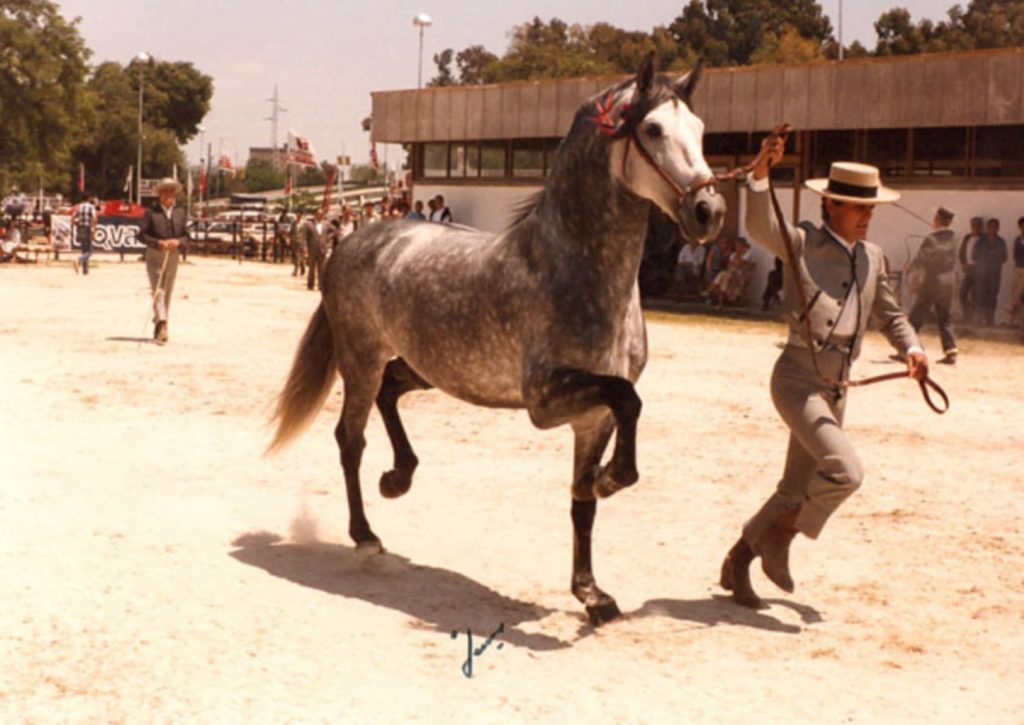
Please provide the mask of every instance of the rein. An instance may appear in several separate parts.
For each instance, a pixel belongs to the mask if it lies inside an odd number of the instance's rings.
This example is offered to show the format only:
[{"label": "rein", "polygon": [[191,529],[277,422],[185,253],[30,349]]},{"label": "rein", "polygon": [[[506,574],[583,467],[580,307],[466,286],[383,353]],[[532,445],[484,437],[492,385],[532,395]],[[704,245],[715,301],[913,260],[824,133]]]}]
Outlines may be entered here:
[{"label": "rein", "polygon": [[[836,380],[823,374],[819,366],[816,347],[810,325],[809,305],[801,274],[797,265],[792,239],[773,185],[768,175],[769,193],[778,228],[784,243],[787,259],[797,292],[802,312],[801,316],[807,338],[813,366],[816,374],[826,385],[839,389],[865,386],[882,382],[910,377],[909,370],[879,375],[857,380]],[[925,403],[937,414],[944,414],[949,408],[949,398],[941,386],[928,376],[918,381]],[[772,131],[772,136],[783,137],[789,133],[792,128],[787,124],[781,124]],[[754,161],[725,175],[733,178],[740,173],[750,172],[754,165]],[[943,407],[939,407],[931,398],[930,389],[942,399]]]}]

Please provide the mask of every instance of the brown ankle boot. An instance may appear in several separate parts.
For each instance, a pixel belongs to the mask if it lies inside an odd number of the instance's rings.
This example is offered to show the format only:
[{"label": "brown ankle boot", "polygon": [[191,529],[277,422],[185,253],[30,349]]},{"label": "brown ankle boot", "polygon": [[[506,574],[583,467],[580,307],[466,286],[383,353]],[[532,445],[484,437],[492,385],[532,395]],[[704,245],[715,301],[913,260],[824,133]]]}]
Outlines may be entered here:
[{"label": "brown ankle boot", "polygon": [[165,344],[168,340],[167,321],[158,321],[155,327],[154,336],[155,342],[159,345]]},{"label": "brown ankle boot", "polygon": [[747,542],[741,537],[728,553],[722,565],[720,583],[723,589],[733,592],[733,599],[739,605],[753,609],[763,609],[767,607],[752,588],[749,575],[749,567],[756,555]]},{"label": "brown ankle boot", "polygon": [[799,511],[799,507],[779,514],[765,530],[754,544],[753,549],[762,559],[762,568],[766,576],[780,588],[789,593],[794,592],[795,586],[789,570],[789,553],[790,545],[797,532],[795,524]]}]

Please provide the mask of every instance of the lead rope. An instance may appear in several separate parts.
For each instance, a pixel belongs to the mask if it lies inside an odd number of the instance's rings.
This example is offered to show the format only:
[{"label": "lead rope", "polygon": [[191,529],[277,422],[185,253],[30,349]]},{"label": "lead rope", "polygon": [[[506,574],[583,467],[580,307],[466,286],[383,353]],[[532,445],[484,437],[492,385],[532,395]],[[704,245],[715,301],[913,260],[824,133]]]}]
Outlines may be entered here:
[{"label": "lead rope", "polygon": [[[821,372],[817,356],[817,351],[810,325],[809,308],[802,278],[796,260],[792,239],[773,185],[769,174],[768,178],[770,198],[780,233],[784,243],[787,259],[797,292],[802,312],[802,318],[815,372],[826,385],[837,388],[859,387],[886,381],[907,378],[911,375],[908,370],[874,376],[859,380],[835,380]],[[944,414],[949,408],[949,398],[941,386],[928,376],[917,382],[927,405],[937,414]],[[772,136],[784,137],[792,130],[788,124],[781,124],[772,131]],[[941,408],[932,400],[929,389],[934,390],[944,403]],[[726,175],[734,178],[738,172],[749,169],[742,167]],[[747,164],[751,169],[753,164]]]}]

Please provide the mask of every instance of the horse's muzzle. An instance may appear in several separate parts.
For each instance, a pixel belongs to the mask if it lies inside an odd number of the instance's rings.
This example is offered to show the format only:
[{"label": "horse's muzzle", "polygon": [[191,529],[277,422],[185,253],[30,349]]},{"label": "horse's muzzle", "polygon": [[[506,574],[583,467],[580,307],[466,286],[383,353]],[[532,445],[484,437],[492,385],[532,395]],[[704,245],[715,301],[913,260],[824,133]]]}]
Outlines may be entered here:
[{"label": "horse's muzzle", "polygon": [[726,207],[724,198],[713,185],[708,185],[685,197],[679,207],[680,224],[685,235],[698,243],[702,243],[717,236],[723,226]]}]

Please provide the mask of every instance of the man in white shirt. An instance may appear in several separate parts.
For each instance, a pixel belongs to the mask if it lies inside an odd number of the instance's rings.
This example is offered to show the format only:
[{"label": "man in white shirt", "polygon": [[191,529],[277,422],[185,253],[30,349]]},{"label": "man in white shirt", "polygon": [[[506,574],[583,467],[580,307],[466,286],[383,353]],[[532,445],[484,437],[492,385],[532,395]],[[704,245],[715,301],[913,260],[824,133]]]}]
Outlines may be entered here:
[{"label": "man in white shirt", "polygon": [[677,258],[676,277],[676,297],[680,299],[695,296],[701,291],[703,273],[705,258],[705,250],[703,246],[694,241],[690,240],[681,248]]}]

